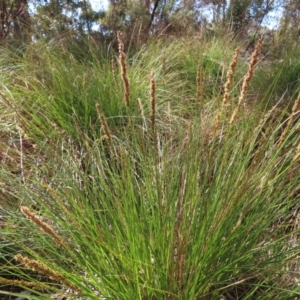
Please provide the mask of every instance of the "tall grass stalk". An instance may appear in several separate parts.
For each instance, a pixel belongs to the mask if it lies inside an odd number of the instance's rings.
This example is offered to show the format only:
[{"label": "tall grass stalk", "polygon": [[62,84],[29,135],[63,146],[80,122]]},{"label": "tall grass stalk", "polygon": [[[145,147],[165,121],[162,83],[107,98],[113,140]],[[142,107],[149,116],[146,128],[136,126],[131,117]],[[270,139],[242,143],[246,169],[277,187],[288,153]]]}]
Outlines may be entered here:
[{"label": "tall grass stalk", "polygon": [[236,67],[238,61],[239,53],[240,50],[238,46],[235,50],[235,52],[230,65],[229,69],[227,73],[227,79],[224,85],[224,93],[223,97],[222,104],[220,111],[217,115],[215,122],[215,129],[217,129],[219,127],[220,119],[224,112],[224,110],[228,104],[230,95],[231,88],[233,83],[233,78],[235,73]]},{"label": "tall grass stalk", "polygon": [[104,134],[105,132],[104,139],[107,139],[109,145],[111,149],[113,149],[111,133],[110,132],[108,125],[104,116],[101,108],[99,104],[96,104],[96,107],[101,124],[103,128]]},{"label": "tall grass stalk", "polygon": [[230,119],[230,124],[231,124],[235,121],[237,117],[241,107],[244,103],[245,97],[249,88],[249,85],[254,73],[254,68],[258,60],[258,58],[263,43],[263,39],[260,39],[256,45],[251,57],[248,68],[248,71],[243,80],[241,91],[238,102],[238,104],[233,113]]},{"label": "tall grass stalk", "polygon": [[118,41],[119,57],[119,61],[121,72],[121,76],[123,84],[124,101],[125,101],[126,106],[129,106],[129,100],[130,94],[129,85],[129,81],[127,75],[127,70],[126,59],[125,61],[126,56],[124,50],[124,44],[122,40],[122,34],[119,30],[117,34]]},{"label": "tall grass stalk", "polygon": [[156,101],[155,88],[156,90],[155,81],[155,77],[154,70],[151,71],[150,80],[150,92],[149,90],[150,98],[150,103],[151,109],[150,118],[152,126],[152,131],[155,136],[156,134],[156,126],[155,122],[156,114],[155,109],[156,111]]},{"label": "tall grass stalk", "polygon": [[196,81],[197,89],[196,96],[197,102],[198,100],[200,104],[200,108],[203,109],[204,103],[204,97],[203,80],[203,76],[202,71],[203,73],[202,66],[202,57],[200,54],[200,56],[197,68],[197,74]]}]

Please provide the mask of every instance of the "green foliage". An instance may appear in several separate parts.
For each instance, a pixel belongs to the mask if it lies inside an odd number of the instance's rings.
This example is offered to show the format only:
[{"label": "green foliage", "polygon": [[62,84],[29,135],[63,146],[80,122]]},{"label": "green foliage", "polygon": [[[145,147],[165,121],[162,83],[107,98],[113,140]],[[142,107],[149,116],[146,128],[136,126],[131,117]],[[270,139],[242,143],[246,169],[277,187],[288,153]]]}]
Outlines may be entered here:
[{"label": "green foliage", "polygon": [[144,32],[150,21],[150,14],[149,7],[147,7],[147,2],[141,1],[122,1],[111,1],[107,11],[106,10],[104,18],[100,19],[100,22],[104,29],[114,34],[115,37],[117,31],[119,30],[125,33],[130,36],[134,34],[138,34],[138,31]]},{"label": "green foliage", "polygon": [[279,97],[283,95],[283,100],[288,103],[290,99],[296,99],[299,90],[300,84],[299,80],[300,66],[299,60],[298,47],[292,46],[289,53],[284,55],[280,55],[280,59],[276,59],[272,62],[267,59],[263,62],[256,72],[256,76],[253,83],[253,86],[256,91],[260,91],[260,93],[265,93],[265,99],[269,99],[272,106],[278,97],[271,99],[276,95]]}]

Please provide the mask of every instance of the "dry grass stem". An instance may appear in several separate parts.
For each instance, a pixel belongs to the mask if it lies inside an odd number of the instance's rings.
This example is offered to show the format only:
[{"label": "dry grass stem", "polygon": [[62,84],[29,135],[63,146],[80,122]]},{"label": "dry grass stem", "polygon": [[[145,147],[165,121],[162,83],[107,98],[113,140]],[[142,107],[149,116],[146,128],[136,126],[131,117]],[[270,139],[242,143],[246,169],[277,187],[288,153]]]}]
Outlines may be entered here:
[{"label": "dry grass stem", "polygon": [[225,84],[224,83],[224,88],[223,105],[225,106],[228,104],[229,100],[230,90],[232,86],[233,80],[233,79],[235,72],[239,54],[240,49],[238,46],[235,50],[235,52],[229,69],[227,73],[227,80]]},{"label": "dry grass stem", "polygon": [[52,270],[43,264],[35,260],[30,259],[27,257],[22,256],[21,254],[17,254],[14,258],[17,262],[24,264],[25,266],[26,267],[34,271],[44,275],[48,277],[49,279],[54,280],[76,291],[81,292],[81,289],[74,285],[70,282],[63,276],[59,273]]},{"label": "dry grass stem", "polygon": [[293,158],[293,162],[295,162],[299,160],[300,158],[300,143],[299,143],[296,149],[295,154]]},{"label": "dry grass stem", "polygon": [[26,287],[31,288],[35,290],[47,290],[51,289],[56,290],[56,288],[41,283],[25,281],[26,280],[17,280],[0,278],[0,284],[3,285],[10,285],[22,287]]},{"label": "dry grass stem", "polygon": [[197,74],[196,83],[197,87],[196,98],[200,103],[200,107],[202,111],[202,109],[204,105],[203,100],[204,102],[203,88],[203,84],[202,67],[202,56],[200,56],[200,57],[197,68]]},{"label": "dry grass stem", "polygon": [[220,119],[222,115],[224,112],[224,110],[229,101],[230,91],[232,86],[234,74],[235,74],[236,67],[238,60],[240,48],[238,47],[237,47],[233,56],[229,69],[227,73],[227,79],[224,85],[224,94],[222,102],[222,106],[221,109],[216,117],[215,124],[215,128],[216,130],[219,126]]},{"label": "dry grass stem", "polygon": [[141,116],[143,120],[143,125],[146,129],[147,127],[146,119],[145,117],[144,108],[142,102],[140,98],[138,98],[138,103],[140,110]]},{"label": "dry grass stem", "polygon": [[119,54],[119,62],[121,70],[121,76],[123,84],[124,91],[124,99],[126,106],[129,106],[129,97],[130,93],[129,86],[129,81],[127,75],[127,68],[125,59],[124,44],[122,40],[122,34],[119,30],[117,33],[118,44]]},{"label": "dry grass stem", "polygon": [[273,115],[277,108],[277,104],[275,104],[266,114],[265,112],[264,118],[263,116],[259,123],[257,127],[255,128],[253,132],[257,132],[257,131],[261,130],[261,129],[270,117]]},{"label": "dry grass stem", "polygon": [[166,57],[165,49],[163,49],[162,56],[162,72],[165,76],[167,70]]},{"label": "dry grass stem", "polygon": [[281,146],[285,139],[287,135],[291,128],[293,122],[297,113],[298,113],[300,106],[300,90],[297,98],[294,104],[292,109],[292,113],[290,117],[287,125],[281,135],[279,140],[279,144],[277,145]]},{"label": "dry grass stem", "polygon": [[114,82],[117,87],[118,87],[117,75],[116,75],[117,73],[115,61],[114,59],[111,59],[111,68]]},{"label": "dry grass stem", "polygon": [[29,142],[30,142],[30,140],[28,136],[25,132],[20,126],[16,125],[16,129],[20,132],[23,139]]},{"label": "dry grass stem", "polygon": [[171,130],[172,120],[172,114],[170,100],[167,104],[167,121],[170,127],[170,131]]},{"label": "dry grass stem", "polygon": [[96,104],[96,107],[98,115],[99,118],[105,134],[105,139],[107,139],[109,145],[112,149],[112,140],[110,132],[108,125],[104,116],[101,108],[99,104]]},{"label": "dry grass stem", "polygon": [[242,87],[238,103],[238,105],[234,111],[232,115],[230,120],[230,124],[232,124],[236,119],[241,107],[244,102],[246,94],[249,88],[250,82],[254,74],[254,68],[258,60],[258,56],[259,56],[263,41],[263,39],[259,39],[258,43],[257,43],[253,52],[251,58],[250,62],[248,66],[248,70],[243,80]]},{"label": "dry grass stem", "polygon": [[137,44],[140,45],[141,45],[142,41],[141,43],[141,38],[143,30],[143,26],[141,23],[138,30],[137,40]]},{"label": "dry grass stem", "polygon": [[144,110],[142,102],[140,98],[138,98],[138,103],[140,110],[141,115],[144,121],[145,117]]},{"label": "dry grass stem", "polygon": [[156,102],[155,93],[156,89],[155,82],[155,75],[153,70],[151,71],[150,84],[150,101],[151,109],[150,118],[152,126],[153,133],[155,134],[155,116],[156,118],[155,111]]},{"label": "dry grass stem", "polygon": [[47,224],[38,218],[35,214],[30,211],[28,207],[24,206],[21,206],[21,211],[31,222],[35,224],[40,228],[42,229],[42,231],[49,235],[51,237],[52,237],[55,242],[60,246],[66,249],[68,249],[62,238],[57,235],[53,228],[52,228]]}]

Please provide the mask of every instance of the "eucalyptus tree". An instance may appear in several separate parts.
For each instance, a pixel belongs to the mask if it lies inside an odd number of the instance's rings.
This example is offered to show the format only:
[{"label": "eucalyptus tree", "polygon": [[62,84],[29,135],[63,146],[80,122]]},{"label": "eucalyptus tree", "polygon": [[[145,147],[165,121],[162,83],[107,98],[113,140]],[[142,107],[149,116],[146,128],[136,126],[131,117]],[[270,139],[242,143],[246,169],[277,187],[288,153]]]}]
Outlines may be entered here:
[{"label": "eucalyptus tree", "polygon": [[4,41],[9,37],[13,37],[18,39],[27,37],[31,24],[31,20],[28,11],[28,0],[2,0],[0,3],[0,41]]},{"label": "eucalyptus tree", "polygon": [[34,7],[32,16],[35,21],[35,33],[37,37],[50,37],[56,34],[62,34],[69,31],[82,34],[91,33],[94,25],[97,21],[101,14],[101,12],[95,12],[88,0],[30,0],[33,7]]}]

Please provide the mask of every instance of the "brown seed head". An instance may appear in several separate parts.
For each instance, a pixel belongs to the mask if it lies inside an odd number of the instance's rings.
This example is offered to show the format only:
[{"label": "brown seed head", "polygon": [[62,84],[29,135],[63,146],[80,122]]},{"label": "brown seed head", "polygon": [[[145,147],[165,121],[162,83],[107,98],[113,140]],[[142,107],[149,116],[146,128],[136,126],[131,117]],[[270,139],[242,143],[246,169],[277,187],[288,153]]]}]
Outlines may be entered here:
[{"label": "brown seed head", "polygon": [[130,93],[129,88],[129,81],[127,75],[127,68],[125,58],[124,48],[124,44],[122,40],[122,34],[119,30],[117,33],[118,42],[119,56],[119,62],[121,70],[121,76],[123,84],[124,101],[125,101],[126,106],[129,106],[129,97]]},{"label": "brown seed head", "polygon": [[57,234],[52,227],[51,227],[46,223],[39,219],[35,214],[30,211],[28,207],[24,206],[21,206],[21,211],[31,222],[35,224],[40,228],[43,229],[41,230],[50,236],[51,236],[56,243],[57,244],[62,247],[66,249],[68,249],[68,248],[61,237],[57,235]]},{"label": "brown seed head", "polygon": [[254,72],[254,68],[258,60],[258,56],[259,56],[263,41],[263,39],[259,39],[258,43],[257,43],[253,52],[251,58],[250,62],[248,66],[248,70],[243,80],[242,87],[238,103],[238,105],[234,111],[232,115],[230,120],[230,124],[232,124],[236,119],[241,107],[244,102],[246,94],[249,88],[250,82],[253,76]]},{"label": "brown seed head", "polygon": [[64,276],[59,273],[54,271],[48,267],[38,261],[30,259],[27,257],[22,256],[21,254],[18,254],[13,258],[17,261],[25,265],[25,267],[44,275],[51,279],[61,283],[75,290],[80,292],[80,288],[79,288],[68,281]]}]

